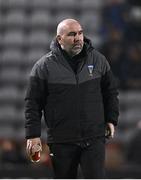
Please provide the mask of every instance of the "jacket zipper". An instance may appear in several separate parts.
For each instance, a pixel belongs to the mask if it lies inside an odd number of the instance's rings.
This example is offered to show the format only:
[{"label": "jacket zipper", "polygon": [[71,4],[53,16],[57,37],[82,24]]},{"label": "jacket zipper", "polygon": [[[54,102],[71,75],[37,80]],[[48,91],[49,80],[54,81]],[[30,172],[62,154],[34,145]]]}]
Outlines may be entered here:
[{"label": "jacket zipper", "polygon": [[79,91],[79,77],[77,72],[75,75],[77,89],[77,109],[79,121],[79,126],[80,130],[79,128],[80,132],[80,138],[83,139],[82,134],[81,127],[79,113],[80,111],[79,106],[80,108],[79,102],[80,104],[78,89]]},{"label": "jacket zipper", "polygon": [[79,86],[79,81],[78,74],[75,74],[76,84],[78,88]]}]

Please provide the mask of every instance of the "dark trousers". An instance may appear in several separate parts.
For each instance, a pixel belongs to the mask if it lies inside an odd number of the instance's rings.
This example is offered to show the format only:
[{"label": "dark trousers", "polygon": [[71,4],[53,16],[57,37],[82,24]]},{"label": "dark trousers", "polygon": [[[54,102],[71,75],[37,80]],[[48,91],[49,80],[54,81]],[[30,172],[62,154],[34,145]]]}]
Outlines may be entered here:
[{"label": "dark trousers", "polygon": [[50,147],[52,161],[54,174],[54,178],[61,179],[65,178],[68,179],[70,178],[73,179],[77,178],[77,173],[79,164],[83,175],[83,178],[89,179],[93,179],[104,178],[104,171],[105,151],[105,141],[103,138],[99,138],[89,142],[89,141],[73,144],[69,143],[58,143],[49,145]]}]

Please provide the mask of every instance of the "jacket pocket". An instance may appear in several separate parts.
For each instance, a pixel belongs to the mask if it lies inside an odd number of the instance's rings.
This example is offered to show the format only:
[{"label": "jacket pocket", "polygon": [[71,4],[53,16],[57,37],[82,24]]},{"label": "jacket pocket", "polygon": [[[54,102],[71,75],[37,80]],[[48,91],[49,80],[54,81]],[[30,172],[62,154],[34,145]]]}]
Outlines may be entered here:
[{"label": "jacket pocket", "polygon": [[61,125],[62,126],[65,122],[67,117],[66,116],[66,112],[63,108],[62,106],[58,106],[55,110],[54,108],[54,118],[53,127],[55,128]]},{"label": "jacket pocket", "polygon": [[54,118],[55,110],[50,108],[46,108],[45,111],[44,115],[45,117],[45,121],[47,125],[48,128],[53,128],[54,124]]}]

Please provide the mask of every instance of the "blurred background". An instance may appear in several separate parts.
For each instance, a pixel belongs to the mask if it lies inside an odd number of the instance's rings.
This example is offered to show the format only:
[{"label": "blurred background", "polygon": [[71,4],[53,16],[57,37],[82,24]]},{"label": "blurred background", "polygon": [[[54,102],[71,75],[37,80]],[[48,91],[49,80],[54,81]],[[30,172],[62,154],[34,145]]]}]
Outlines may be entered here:
[{"label": "blurred background", "polygon": [[[108,60],[115,75],[119,81],[120,87],[120,92],[119,96],[120,102],[120,113],[119,124],[116,130],[115,139],[107,141],[106,148],[106,178],[141,178],[141,100],[141,1],[127,0],[0,0],[0,178],[52,178],[52,171],[50,162],[47,155],[46,138],[46,132],[44,123],[42,120],[42,133],[43,149],[40,164],[35,164],[31,163],[26,154],[25,149],[26,145],[24,135],[24,100],[25,92],[30,71],[33,65],[40,57],[48,52],[50,43],[56,32],[57,23],[66,18],[75,18],[82,24],[85,35],[91,39],[94,47],[104,54]],[[83,178],[80,170],[78,177]]]}]

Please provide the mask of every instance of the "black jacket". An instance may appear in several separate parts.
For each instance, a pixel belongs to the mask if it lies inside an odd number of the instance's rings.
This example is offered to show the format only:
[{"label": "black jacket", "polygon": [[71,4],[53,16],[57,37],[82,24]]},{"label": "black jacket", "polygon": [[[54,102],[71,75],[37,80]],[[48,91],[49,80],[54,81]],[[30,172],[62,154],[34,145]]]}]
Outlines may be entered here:
[{"label": "black jacket", "polygon": [[89,40],[85,38],[85,50],[84,57],[80,56],[81,63],[79,63],[77,73],[74,72],[62,52],[56,40],[51,43],[51,51],[40,59],[34,66],[31,72],[29,83],[25,99],[26,134],[26,138],[40,137],[41,133],[41,121],[42,111],[44,114],[44,118],[47,126],[48,142],[72,142],[100,136],[104,136],[105,130],[105,125],[107,122],[111,122],[115,125],[117,125],[119,110],[118,94],[116,81],[110,69],[110,67],[105,57],[93,48]]}]

